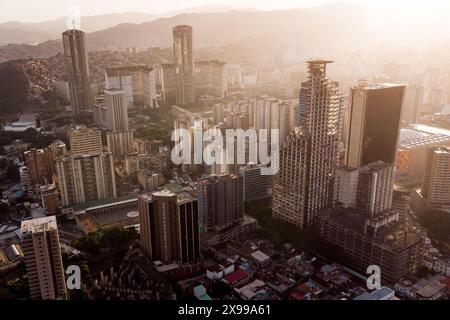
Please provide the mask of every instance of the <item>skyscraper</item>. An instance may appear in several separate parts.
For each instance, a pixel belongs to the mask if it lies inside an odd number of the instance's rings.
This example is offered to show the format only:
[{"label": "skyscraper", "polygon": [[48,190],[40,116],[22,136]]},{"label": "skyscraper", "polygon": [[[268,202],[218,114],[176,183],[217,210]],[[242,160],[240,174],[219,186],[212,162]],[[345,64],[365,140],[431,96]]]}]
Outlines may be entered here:
[{"label": "skyscraper", "polygon": [[241,175],[237,173],[227,174],[214,175],[200,181],[199,190],[199,206],[201,225],[207,230],[220,230],[242,220],[244,213],[243,186],[243,179]]},{"label": "skyscraper", "polygon": [[326,67],[331,61],[314,60],[308,62],[308,80],[302,83],[297,122],[298,126],[287,138],[285,143],[280,152],[280,169],[274,183],[272,208],[274,217],[294,224],[300,227],[311,225],[315,214],[328,205],[331,195],[331,186],[334,171],[338,158],[338,151],[340,123],[339,119],[342,106],[342,102],[337,83],[328,79],[326,75]]},{"label": "skyscraper", "polygon": [[89,68],[88,58],[86,46],[85,33],[79,30],[67,30],[62,35],[63,39],[64,53],[72,107],[73,113],[77,115],[87,111],[91,111],[93,102],[93,97],[91,92]]},{"label": "skyscraper", "polygon": [[106,153],[69,155],[59,157],[56,162],[56,166],[58,178],[58,185],[62,203],[65,206],[113,197],[117,197],[117,193],[113,160],[111,153]]},{"label": "skyscraper", "polygon": [[442,147],[434,147],[429,150],[426,165],[424,180],[422,187],[422,193],[432,207],[445,206],[450,206],[450,147],[440,146]]},{"label": "skyscraper", "polygon": [[128,110],[125,98],[125,91],[118,89],[109,89],[105,90],[106,104],[106,126],[109,130],[116,131],[125,131],[129,129]]},{"label": "skyscraper", "polygon": [[200,249],[198,205],[197,198],[192,194],[188,192],[174,193],[167,190],[162,190],[149,195],[143,195],[139,196],[140,229],[141,239],[141,247],[145,255],[154,261],[158,260],[164,263],[170,263],[174,262],[186,264],[193,263],[200,258]]},{"label": "skyscraper", "polygon": [[21,240],[25,258],[25,262],[31,299],[53,300],[60,298],[66,298],[66,286],[59,239],[56,218],[54,216],[24,221],[21,224]]},{"label": "skyscraper", "polygon": [[54,169],[52,152],[50,148],[43,149],[32,149],[25,152],[24,151],[25,161],[29,171],[29,181],[31,185],[44,185],[51,182],[53,174]]},{"label": "skyscraper", "polygon": [[394,163],[396,155],[401,115],[406,86],[398,84],[379,84],[367,85],[363,84],[352,88],[350,95],[349,120],[349,132],[346,141],[347,145],[346,150],[345,164],[350,167],[357,168],[367,165],[373,162],[382,161],[388,163]]},{"label": "skyscraper", "polygon": [[174,60],[175,67],[178,78],[178,92],[176,100],[176,103],[183,105],[195,102],[194,66],[193,51],[193,31],[191,26],[185,25],[181,25],[173,28],[173,38]]}]

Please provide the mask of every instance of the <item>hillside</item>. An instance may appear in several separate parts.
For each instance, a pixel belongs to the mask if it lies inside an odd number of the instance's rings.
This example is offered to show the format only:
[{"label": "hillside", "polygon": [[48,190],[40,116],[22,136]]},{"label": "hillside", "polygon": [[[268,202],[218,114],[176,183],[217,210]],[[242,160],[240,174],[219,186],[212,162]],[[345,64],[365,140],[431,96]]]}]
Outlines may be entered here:
[{"label": "hillside", "polygon": [[[319,7],[279,11],[236,11],[209,13],[184,13],[173,17],[157,19],[153,21],[139,24],[124,23],[104,30],[88,33],[87,40],[89,50],[115,50],[135,46],[140,48],[157,47],[170,47],[172,39],[172,27],[181,24],[188,24],[194,27],[194,41],[196,47],[218,46],[230,44],[248,39],[259,39],[264,37],[269,41],[280,41],[297,46],[306,43],[311,47],[323,48],[326,46],[330,48],[337,47],[342,43],[352,43],[359,46],[365,32],[366,13],[361,7],[347,4],[337,4]],[[33,46],[18,45],[0,48],[0,61],[10,59],[27,57],[35,55],[42,56],[43,52],[50,56],[55,55],[60,49],[59,40]]]}]

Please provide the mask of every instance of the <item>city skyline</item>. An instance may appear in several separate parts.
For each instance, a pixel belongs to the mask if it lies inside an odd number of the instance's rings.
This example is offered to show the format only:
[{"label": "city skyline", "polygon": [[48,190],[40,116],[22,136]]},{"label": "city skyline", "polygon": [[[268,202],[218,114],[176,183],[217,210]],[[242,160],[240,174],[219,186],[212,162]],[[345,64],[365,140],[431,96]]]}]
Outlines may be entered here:
[{"label": "city skyline", "polygon": [[[387,19],[399,24],[423,13],[425,22],[440,0],[435,1],[422,13],[423,3],[415,0],[403,11],[401,3],[350,0],[315,9],[310,1],[303,1],[304,10],[210,13],[211,6],[194,13],[137,24],[123,23],[95,33],[76,26],[56,32],[59,37],[36,46],[16,43],[0,47],[0,80],[0,106],[0,300],[174,300],[185,303],[177,315],[199,312],[218,313],[220,309],[195,309],[196,302],[208,300],[239,306],[246,300],[256,304],[256,314],[270,313],[272,301],[283,300],[289,305],[308,300],[450,300],[450,67],[446,37],[429,31],[441,23],[438,17],[430,29],[403,25],[386,35]],[[440,46],[420,43],[411,52],[402,40],[415,41],[430,33],[429,42],[439,38]],[[271,10],[300,4],[262,1],[257,8]],[[180,7],[180,1],[170,0],[163,5],[168,8]],[[99,10],[100,1],[91,3],[90,10]],[[128,7],[143,5],[137,1],[130,1]],[[10,33],[20,42],[23,34]],[[240,7],[257,3],[245,0]],[[119,1],[110,10],[126,5]],[[379,19],[387,9],[390,17]],[[356,6],[363,3],[369,13]]]}]

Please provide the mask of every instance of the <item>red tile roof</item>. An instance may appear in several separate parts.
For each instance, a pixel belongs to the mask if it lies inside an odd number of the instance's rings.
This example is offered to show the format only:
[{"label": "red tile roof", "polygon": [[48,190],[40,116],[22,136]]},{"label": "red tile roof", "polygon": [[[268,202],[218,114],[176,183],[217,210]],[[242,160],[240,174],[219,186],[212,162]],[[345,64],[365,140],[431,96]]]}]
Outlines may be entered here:
[{"label": "red tile roof", "polygon": [[225,279],[229,284],[233,284],[249,276],[247,272],[243,270],[238,270],[234,272],[225,277]]}]

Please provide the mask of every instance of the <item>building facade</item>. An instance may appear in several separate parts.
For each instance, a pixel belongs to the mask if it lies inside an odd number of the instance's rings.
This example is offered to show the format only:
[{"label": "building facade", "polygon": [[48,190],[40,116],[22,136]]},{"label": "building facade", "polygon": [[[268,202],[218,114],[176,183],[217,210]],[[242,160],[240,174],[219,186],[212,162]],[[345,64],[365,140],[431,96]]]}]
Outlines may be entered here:
[{"label": "building facade", "polygon": [[155,70],[149,66],[143,65],[138,65],[134,66],[129,66],[109,68],[106,70],[105,75],[106,88],[110,89],[114,88],[124,90],[125,104],[127,108],[132,108],[136,106],[145,106],[153,108],[158,108],[156,87]]},{"label": "building facade", "polygon": [[31,299],[53,300],[66,298],[66,285],[57,225],[55,217],[46,217],[31,220],[23,221],[21,225],[21,239],[22,247],[24,252],[30,295]]},{"label": "building facade", "polygon": [[69,155],[58,158],[56,164],[58,179],[59,192],[63,206],[69,206],[75,204],[113,197],[117,197],[117,191],[115,174],[112,154],[107,152],[99,154]]},{"label": "building facade", "polygon": [[194,69],[193,46],[193,31],[191,26],[185,25],[181,25],[173,28],[173,39],[174,61],[175,69],[178,76],[178,89],[176,103],[182,105],[189,104],[195,102],[195,88]]},{"label": "building facade", "polygon": [[349,120],[349,131],[347,135],[347,139],[345,163],[348,167],[358,168],[377,161],[382,161],[388,163],[394,163],[396,158],[398,139],[399,141],[399,127],[406,86],[394,84],[377,84],[369,85],[363,84],[352,88],[350,93]]},{"label": "building facade", "polygon": [[64,55],[67,73],[70,92],[70,97],[73,113],[76,115],[86,112],[90,112],[92,108],[93,98],[91,91],[90,76],[88,59],[85,36],[85,32],[78,30],[68,30],[61,35],[63,36]]},{"label": "building facade", "polygon": [[174,193],[167,190],[163,190],[149,195],[140,195],[139,200],[141,246],[142,251],[153,261],[160,261],[164,263],[177,263],[188,264],[196,262],[200,257],[200,249],[198,205],[197,198],[188,192]]},{"label": "building facade", "polygon": [[332,194],[332,181],[335,168],[338,162],[338,149],[340,133],[340,119],[342,104],[342,100],[337,83],[328,79],[326,75],[326,68],[330,61],[308,61],[308,81],[302,83],[297,123],[298,127],[288,136],[280,152],[280,160],[279,171],[274,183],[272,208],[274,218],[286,221],[301,227],[312,225],[315,214],[329,205]]}]

